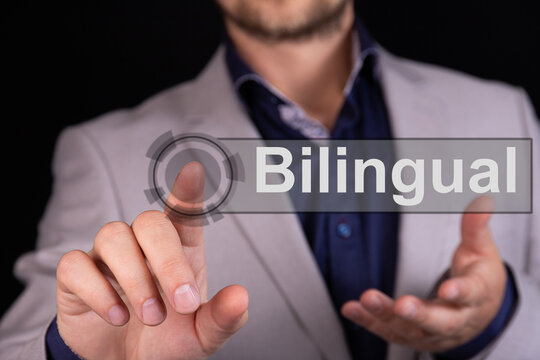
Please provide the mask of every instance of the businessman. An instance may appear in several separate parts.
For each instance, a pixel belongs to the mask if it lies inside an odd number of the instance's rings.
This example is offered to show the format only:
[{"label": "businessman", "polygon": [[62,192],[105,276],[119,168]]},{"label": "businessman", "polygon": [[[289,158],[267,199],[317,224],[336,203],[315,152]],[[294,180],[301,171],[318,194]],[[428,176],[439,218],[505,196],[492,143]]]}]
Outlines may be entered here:
[{"label": "businessman", "polygon": [[[53,167],[55,182],[52,196],[42,221],[36,250],[19,258],[15,274],[27,283],[25,291],[3,318],[0,329],[0,359],[198,359],[210,356],[221,359],[411,359],[418,357],[445,359],[536,359],[540,348],[540,260],[540,217],[536,211],[530,214],[489,214],[494,208],[489,198],[479,198],[469,206],[477,212],[463,215],[376,213],[231,214],[207,227],[191,222],[177,222],[170,213],[148,203],[143,191],[147,186],[145,154],[149,144],[165,131],[206,133],[215,137],[294,139],[327,138],[339,139],[461,137],[533,137],[534,156],[538,156],[539,129],[525,92],[504,84],[476,79],[456,72],[395,57],[376,44],[355,14],[351,0],[217,0],[224,17],[226,37],[205,70],[195,80],[160,93],[134,109],[120,110],[65,130],[58,141]],[[168,201],[201,204],[205,175],[199,163],[189,163],[177,176]],[[533,188],[539,189],[539,162],[534,162]],[[538,192],[534,190],[533,207],[540,206]]]}]

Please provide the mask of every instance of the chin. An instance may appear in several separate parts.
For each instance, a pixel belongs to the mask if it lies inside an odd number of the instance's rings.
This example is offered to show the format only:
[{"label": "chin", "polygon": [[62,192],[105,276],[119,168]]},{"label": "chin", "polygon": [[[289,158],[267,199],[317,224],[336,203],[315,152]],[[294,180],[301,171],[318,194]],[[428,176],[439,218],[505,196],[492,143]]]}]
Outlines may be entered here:
[{"label": "chin", "polygon": [[310,28],[312,24],[325,23],[324,19],[332,19],[335,14],[341,14],[341,10],[348,4],[352,4],[352,0],[217,0],[217,2],[224,12],[237,23],[249,29],[268,34],[293,33],[298,29]]}]

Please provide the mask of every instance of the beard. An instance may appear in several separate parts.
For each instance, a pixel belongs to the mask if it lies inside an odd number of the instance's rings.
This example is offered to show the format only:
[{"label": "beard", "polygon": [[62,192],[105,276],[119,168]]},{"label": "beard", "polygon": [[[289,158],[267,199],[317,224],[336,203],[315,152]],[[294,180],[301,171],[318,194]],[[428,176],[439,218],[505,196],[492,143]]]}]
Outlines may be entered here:
[{"label": "beard", "polygon": [[[291,41],[301,41],[317,36],[323,36],[331,34],[341,29],[342,20],[347,9],[352,0],[313,0],[307,3],[300,13],[296,13],[292,16],[282,16],[277,7],[292,0],[235,0],[230,9],[217,0],[218,5],[224,17],[251,35],[270,42]],[[263,2],[266,6],[261,6]]]}]

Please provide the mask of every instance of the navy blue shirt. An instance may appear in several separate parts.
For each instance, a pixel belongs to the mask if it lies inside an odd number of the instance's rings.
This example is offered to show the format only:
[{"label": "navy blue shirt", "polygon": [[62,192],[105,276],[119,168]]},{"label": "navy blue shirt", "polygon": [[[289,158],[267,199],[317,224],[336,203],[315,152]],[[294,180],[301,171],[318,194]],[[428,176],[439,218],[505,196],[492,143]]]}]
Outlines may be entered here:
[{"label": "navy blue shirt", "polygon": [[[346,97],[333,129],[329,132],[307,117],[302,110],[250,69],[238,55],[229,39],[225,37],[227,66],[234,84],[254,124],[264,139],[304,139],[308,138],[357,139],[392,139],[390,123],[379,81],[377,62],[377,48],[360,21],[357,21],[353,47],[357,50],[352,73],[344,93]],[[398,248],[399,213],[299,213],[298,216],[322,275],[326,283],[337,313],[346,301],[356,299],[368,288],[377,288],[392,297]],[[467,343],[437,356],[442,359],[468,359],[484,349],[504,328],[513,311],[517,296],[511,272],[508,268],[508,282],[503,304],[497,316],[483,333]],[[388,343],[339,315],[342,325],[345,330],[348,346],[354,359],[385,359]],[[77,357],[62,340],[54,320],[48,330],[46,340],[48,357],[54,359],[73,359]]]},{"label": "navy blue shirt", "polygon": [[[380,289],[388,295],[392,296],[397,250],[397,236],[399,217],[398,213],[299,213],[298,215],[322,275],[327,285],[337,313],[340,314],[340,308],[347,300],[358,299],[362,292],[370,288]],[[362,47],[356,76],[351,80],[345,101],[332,131],[326,135],[321,131],[322,136],[328,135],[331,139],[391,139],[392,135],[384,102],[377,77],[375,46],[365,31],[358,31],[358,37]],[[264,139],[304,139],[311,134],[317,135],[315,131],[302,132],[309,124],[290,126],[284,123],[281,109],[285,106],[296,107],[291,102],[261,79],[248,75],[253,73],[239,57],[229,42],[226,57],[230,72],[236,87],[252,119]],[[363,328],[347,320],[339,315],[346,334],[348,343],[354,358],[375,359],[384,359],[386,351],[386,343]],[[293,119],[294,124],[301,123],[299,119]]]}]

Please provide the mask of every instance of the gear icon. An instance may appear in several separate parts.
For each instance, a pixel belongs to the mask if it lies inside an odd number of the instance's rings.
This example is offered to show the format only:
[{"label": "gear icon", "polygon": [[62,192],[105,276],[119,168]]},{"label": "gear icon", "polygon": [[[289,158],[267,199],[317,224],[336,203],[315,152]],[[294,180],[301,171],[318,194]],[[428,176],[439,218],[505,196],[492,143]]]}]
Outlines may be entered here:
[{"label": "gear icon", "polygon": [[[220,209],[227,205],[235,191],[237,183],[245,181],[245,173],[243,164],[238,153],[233,154],[217,139],[205,134],[195,133],[190,133],[174,136],[172,131],[168,131],[157,138],[150,146],[146,154],[150,161],[148,169],[148,188],[143,191],[150,204],[161,203],[164,209],[175,214],[175,218],[191,220],[195,218],[204,220],[197,222],[204,225],[218,221],[224,217]],[[172,206],[167,203],[167,196],[170,192],[177,174],[190,161],[199,161],[205,170],[204,206],[196,210],[176,205]]]}]

